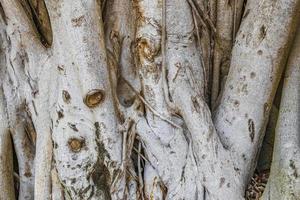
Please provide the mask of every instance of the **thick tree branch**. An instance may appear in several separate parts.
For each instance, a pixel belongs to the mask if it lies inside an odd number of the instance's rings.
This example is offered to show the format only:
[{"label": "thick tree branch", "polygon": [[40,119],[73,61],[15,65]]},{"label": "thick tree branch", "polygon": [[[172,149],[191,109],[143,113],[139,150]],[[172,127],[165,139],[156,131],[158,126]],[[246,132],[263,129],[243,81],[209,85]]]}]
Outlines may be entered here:
[{"label": "thick tree branch", "polygon": [[287,199],[297,200],[300,195],[300,179],[299,175],[300,163],[300,128],[299,124],[300,118],[299,114],[300,110],[300,94],[299,90],[300,84],[300,27],[298,24],[298,29],[288,61],[287,65],[287,69],[285,73],[283,91],[278,120],[277,122],[275,140],[273,157],[270,180],[264,195],[264,199],[280,200]]},{"label": "thick tree branch", "polygon": [[[224,92],[221,99],[221,102],[216,112],[214,123],[224,145],[237,155],[237,159],[238,167],[245,176],[244,182],[246,182],[254,169],[256,159],[260,144],[261,144],[273,99],[282,73],[292,40],[295,34],[296,25],[299,18],[299,11],[300,1],[296,0],[280,0],[275,2],[271,0],[259,1],[255,4],[251,4],[249,14],[244,18],[238,34],[232,55],[230,71],[226,82]],[[285,24],[285,27],[278,24]]]}]

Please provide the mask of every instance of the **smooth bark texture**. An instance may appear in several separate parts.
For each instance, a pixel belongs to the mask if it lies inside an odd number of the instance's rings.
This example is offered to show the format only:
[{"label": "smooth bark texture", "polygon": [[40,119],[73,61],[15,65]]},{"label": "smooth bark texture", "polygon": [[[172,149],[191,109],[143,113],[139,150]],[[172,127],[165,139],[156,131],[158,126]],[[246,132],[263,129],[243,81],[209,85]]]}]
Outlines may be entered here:
[{"label": "smooth bark texture", "polygon": [[266,189],[266,191],[263,199],[285,200],[290,199],[296,199],[300,197],[300,179],[299,175],[300,159],[300,155],[299,112],[300,107],[299,105],[300,95],[299,91],[300,77],[300,28],[298,27],[297,35],[293,43],[293,46],[287,64],[287,69],[285,73],[283,91],[278,121],[276,130],[273,161],[271,171],[271,177]]},{"label": "smooth bark texture", "polygon": [[[300,1],[259,1],[251,7],[249,13],[243,21],[233,50],[230,70],[224,89],[221,100],[215,115],[215,125],[224,146],[232,151],[239,159],[236,160],[237,166],[245,176],[243,182],[247,183],[250,175],[253,171],[258,153],[264,134],[265,128],[276,89],[280,79],[293,37],[296,28],[298,23]],[[287,26],[278,26],[279,22]]]}]

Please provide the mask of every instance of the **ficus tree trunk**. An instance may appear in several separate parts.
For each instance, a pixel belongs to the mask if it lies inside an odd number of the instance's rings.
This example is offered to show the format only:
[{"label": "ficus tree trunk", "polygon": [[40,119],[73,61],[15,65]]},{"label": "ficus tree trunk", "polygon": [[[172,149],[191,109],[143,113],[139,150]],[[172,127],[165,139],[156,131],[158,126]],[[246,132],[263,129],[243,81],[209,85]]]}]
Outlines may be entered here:
[{"label": "ficus tree trunk", "polygon": [[[300,199],[300,132],[299,128],[300,110],[300,0],[47,0],[0,0],[0,153],[0,200],[45,200],[84,199],[198,200],[250,199],[293,200]],[[260,163],[266,163],[263,169],[269,178],[259,179],[262,168]]]}]

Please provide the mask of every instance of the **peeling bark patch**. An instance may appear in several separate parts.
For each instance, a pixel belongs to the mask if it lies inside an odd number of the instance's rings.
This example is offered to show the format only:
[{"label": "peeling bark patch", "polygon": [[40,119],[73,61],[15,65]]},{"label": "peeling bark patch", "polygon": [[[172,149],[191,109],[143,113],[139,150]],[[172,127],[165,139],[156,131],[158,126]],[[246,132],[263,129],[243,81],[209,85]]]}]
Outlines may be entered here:
[{"label": "peeling bark patch", "polygon": [[201,109],[196,97],[191,97],[191,98],[193,105],[193,109],[194,107],[193,111],[194,110],[198,113],[202,112],[201,111]]},{"label": "peeling bark patch", "polygon": [[62,97],[64,102],[68,104],[70,103],[71,99],[71,97],[68,91],[64,90],[62,92]]},{"label": "peeling bark patch", "polygon": [[[103,193],[96,196],[101,196],[106,197],[103,199],[111,199],[110,190],[110,183],[116,181],[111,178],[107,166],[103,163],[105,158],[106,157],[110,159],[110,156],[106,150],[103,143],[102,143],[100,138],[101,136],[101,129],[105,127],[103,123],[95,122],[94,127],[95,125],[97,141],[99,155],[97,163],[95,164],[95,168],[91,174],[91,177],[93,181],[99,190],[95,192],[99,193]],[[108,164],[108,165],[112,167],[115,167],[114,163],[112,162]],[[114,173],[119,173],[119,171],[114,171]],[[114,176],[113,174],[113,177],[118,177],[118,175]]]},{"label": "peeling bark patch", "polygon": [[247,159],[245,154],[242,154],[242,157],[245,162]]},{"label": "peeling bark patch", "polygon": [[234,106],[237,107],[239,107],[240,103],[238,100],[235,100],[234,102]]},{"label": "peeling bark patch", "polygon": [[298,178],[299,174],[298,174],[296,166],[293,160],[290,160],[290,162],[289,166],[293,171],[292,175],[296,178]]},{"label": "peeling bark patch", "polygon": [[222,177],[220,179],[219,189],[220,188],[224,185],[225,181],[225,179],[226,178]]},{"label": "peeling bark patch", "polygon": [[56,149],[58,148],[58,144],[55,142],[53,142],[53,148]]},{"label": "peeling bark patch", "polygon": [[30,24],[34,27],[33,28],[38,35],[40,39],[40,40],[45,47],[50,47],[52,44],[53,39],[52,30],[51,24],[47,8],[44,1],[42,0],[25,0],[27,1],[21,0],[23,1],[19,1],[24,11],[28,18],[32,23]]},{"label": "peeling bark patch", "polygon": [[79,27],[83,24],[84,20],[84,16],[82,14],[82,16],[75,18],[71,19],[72,25],[75,27]]},{"label": "peeling bark patch", "polygon": [[[148,39],[144,38],[140,38],[139,40],[138,38],[138,47],[140,58],[140,60],[143,60],[144,58],[151,62],[155,61],[154,60],[154,57],[157,55],[160,50],[160,44],[159,42],[155,42],[155,40]],[[148,41],[149,40],[151,41]]]},{"label": "peeling bark patch", "polygon": [[103,143],[101,140],[101,136],[103,133],[104,130],[105,132],[106,127],[104,123],[102,122],[98,123],[100,122],[95,122],[94,124],[95,128],[95,132],[97,139],[96,137],[96,141],[98,145],[99,150],[99,154],[102,160],[103,160],[106,155],[110,160],[110,156],[108,152],[107,152]]},{"label": "peeling bark patch", "polygon": [[266,35],[266,28],[263,24],[260,29],[260,35],[259,36],[262,41],[265,37]]},{"label": "peeling bark patch", "polygon": [[79,152],[85,145],[85,140],[83,139],[71,138],[70,140],[69,138],[68,145],[71,151],[75,152]]},{"label": "peeling bark patch", "polygon": [[3,22],[4,20],[5,25],[7,25],[7,18],[4,10],[0,2],[0,17],[1,15]]},{"label": "peeling bark patch", "polygon": [[262,50],[258,50],[257,54],[258,52],[258,55],[262,55],[263,53],[263,51]]},{"label": "peeling bark patch", "polygon": [[58,71],[63,72],[64,70],[64,65],[58,65],[57,67]]},{"label": "peeling bark patch", "polygon": [[36,132],[36,131],[30,115],[29,114],[28,119],[26,117],[26,123],[24,124],[24,128],[28,139],[34,147],[36,143],[36,137],[37,139]]},{"label": "peeling bark patch", "polygon": [[244,12],[243,19],[245,19],[247,17],[250,12],[250,9],[248,9]]},{"label": "peeling bark patch", "polygon": [[156,96],[152,88],[150,87],[152,86],[146,85],[145,86],[144,95],[145,95],[147,99],[151,106],[153,106],[155,109],[156,105],[156,99],[155,101]]},{"label": "peeling bark patch", "polygon": [[237,167],[234,167],[234,170],[237,172],[241,170]]},{"label": "peeling bark patch", "polygon": [[264,107],[264,116],[268,116],[267,115],[269,111],[270,107],[267,102],[266,104],[265,102]]},{"label": "peeling bark patch", "polygon": [[252,143],[254,141],[255,131],[255,127],[254,123],[252,119],[249,119],[248,121],[248,125],[249,135]]},{"label": "peeling bark patch", "polygon": [[95,107],[104,101],[105,97],[105,94],[103,90],[98,89],[94,89],[90,91],[89,91],[84,100],[84,102],[89,108],[93,108]]},{"label": "peeling bark patch", "polygon": [[25,164],[25,169],[24,176],[29,178],[30,176],[31,178],[32,174],[30,170],[31,169],[29,164],[28,163],[27,161]]},{"label": "peeling bark patch", "polygon": [[100,163],[100,161],[98,161],[98,163],[94,166],[96,166],[91,175],[91,177],[93,181],[99,190],[95,192],[99,193],[95,196],[100,196],[104,197],[103,199],[111,200],[110,186],[111,178],[108,170],[106,166],[105,165]]},{"label": "peeling bark patch", "polygon": [[78,132],[78,130],[75,124],[69,123],[68,122],[68,126],[73,130],[76,132]]},{"label": "peeling bark patch", "polygon": [[[248,90],[248,84],[241,84],[241,85],[237,87],[237,91],[238,93],[242,93],[246,95],[248,95],[249,91]],[[245,78],[241,79],[240,80],[244,82],[245,80]],[[244,75],[243,77],[245,77]]]},{"label": "peeling bark patch", "polygon": [[143,64],[143,66],[141,70],[142,74],[146,79],[150,78],[157,84],[160,78],[161,70],[162,68],[161,63],[157,63],[153,62],[149,63],[148,61],[147,65],[145,61]]},{"label": "peeling bark patch", "polygon": [[59,120],[64,117],[63,110],[59,110],[58,112],[57,110],[58,120]]}]

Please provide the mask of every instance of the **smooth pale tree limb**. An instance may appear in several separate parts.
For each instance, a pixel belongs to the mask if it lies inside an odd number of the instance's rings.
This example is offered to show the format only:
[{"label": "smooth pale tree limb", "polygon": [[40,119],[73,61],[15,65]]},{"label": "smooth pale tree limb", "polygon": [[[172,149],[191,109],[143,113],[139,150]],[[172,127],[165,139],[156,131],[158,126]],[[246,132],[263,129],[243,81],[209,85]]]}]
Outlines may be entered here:
[{"label": "smooth pale tree limb", "polygon": [[54,144],[54,154],[55,164],[59,178],[64,187],[65,195],[75,199],[107,199],[110,195],[112,199],[123,199],[125,185],[119,179],[122,172],[120,168],[122,157],[121,151],[122,143],[122,138],[117,129],[117,120],[115,116],[107,66],[101,8],[98,1],[89,0],[87,1],[56,1],[52,0],[46,2],[48,7],[54,37],[53,44],[53,50],[56,64],[59,75],[57,88],[54,92],[56,97],[55,106],[55,110],[51,115],[54,124],[52,137]]},{"label": "smooth pale tree limb", "polygon": [[[37,106],[36,110],[37,110],[38,115],[33,117],[33,122],[35,125],[35,129],[37,133],[36,147],[35,168],[35,197],[34,199],[38,200],[51,199],[51,174],[52,156],[53,158],[52,151],[51,127],[50,114],[47,108],[49,108],[49,102],[47,102],[48,97],[47,93],[50,92],[41,86],[41,85],[45,86],[47,82],[43,82],[45,83],[40,85],[39,90],[40,90],[38,100],[34,101]],[[40,102],[44,100],[46,102]],[[45,71],[44,74],[47,74]]]},{"label": "smooth pale tree limb", "polygon": [[300,198],[300,177],[299,175],[300,171],[300,128],[299,124],[300,118],[299,111],[300,113],[300,93],[299,89],[300,85],[300,25],[298,29],[288,61],[284,79],[282,98],[280,106],[279,116],[276,128],[274,150],[270,177],[263,199],[282,200],[295,200]]},{"label": "smooth pale tree limb", "polygon": [[[32,27],[35,25],[28,20],[31,19],[27,17],[21,4],[17,1],[1,2],[6,11],[5,13],[7,20],[7,35],[8,33],[7,49],[13,49],[7,54],[8,64],[12,69],[10,80],[11,79],[20,81],[15,85],[18,91],[16,94],[20,99],[12,102],[25,105],[25,110],[22,110],[26,116],[27,120],[26,124],[24,124],[32,135],[32,142],[36,145],[35,166],[34,182],[35,186],[35,199],[50,199],[51,187],[50,172],[52,153],[51,149],[52,145],[50,134],[50,118],[48,110],[48,80],[47,80],[50,76],[49,70],[50,66],[48,61],[50,55],[49,55],[39,39],[38,33],[34,31],[36,27]],[[10,109],[16,105],[9,105]],[[20,111],[15,111],[18,116]],[[12,87],[8,83],[7,87]],[[15,26],[20,23],[22,25]],[[22,126],[18,129],[22,130]]]},{"label": "smooth pale tree limb", "polygon": [[[249,177],[253,172],[259,148],[261,144],[273,99],[282,73],[291,42],[295,34],[295,27],[299,18],[299,11],[300,1],[296,0],[283,0],[275,1],[267,0],[265,1],[258,1],[251,8],[248,15],[244,18],[233,49],[230,69],[220,104],[216,110],[214,122],[218,133],[224,146],[237,156],[236,162],[241,174],[244,174],[244,184],[247,184]],[[280,27],[278,23],[286,25]]]}]

